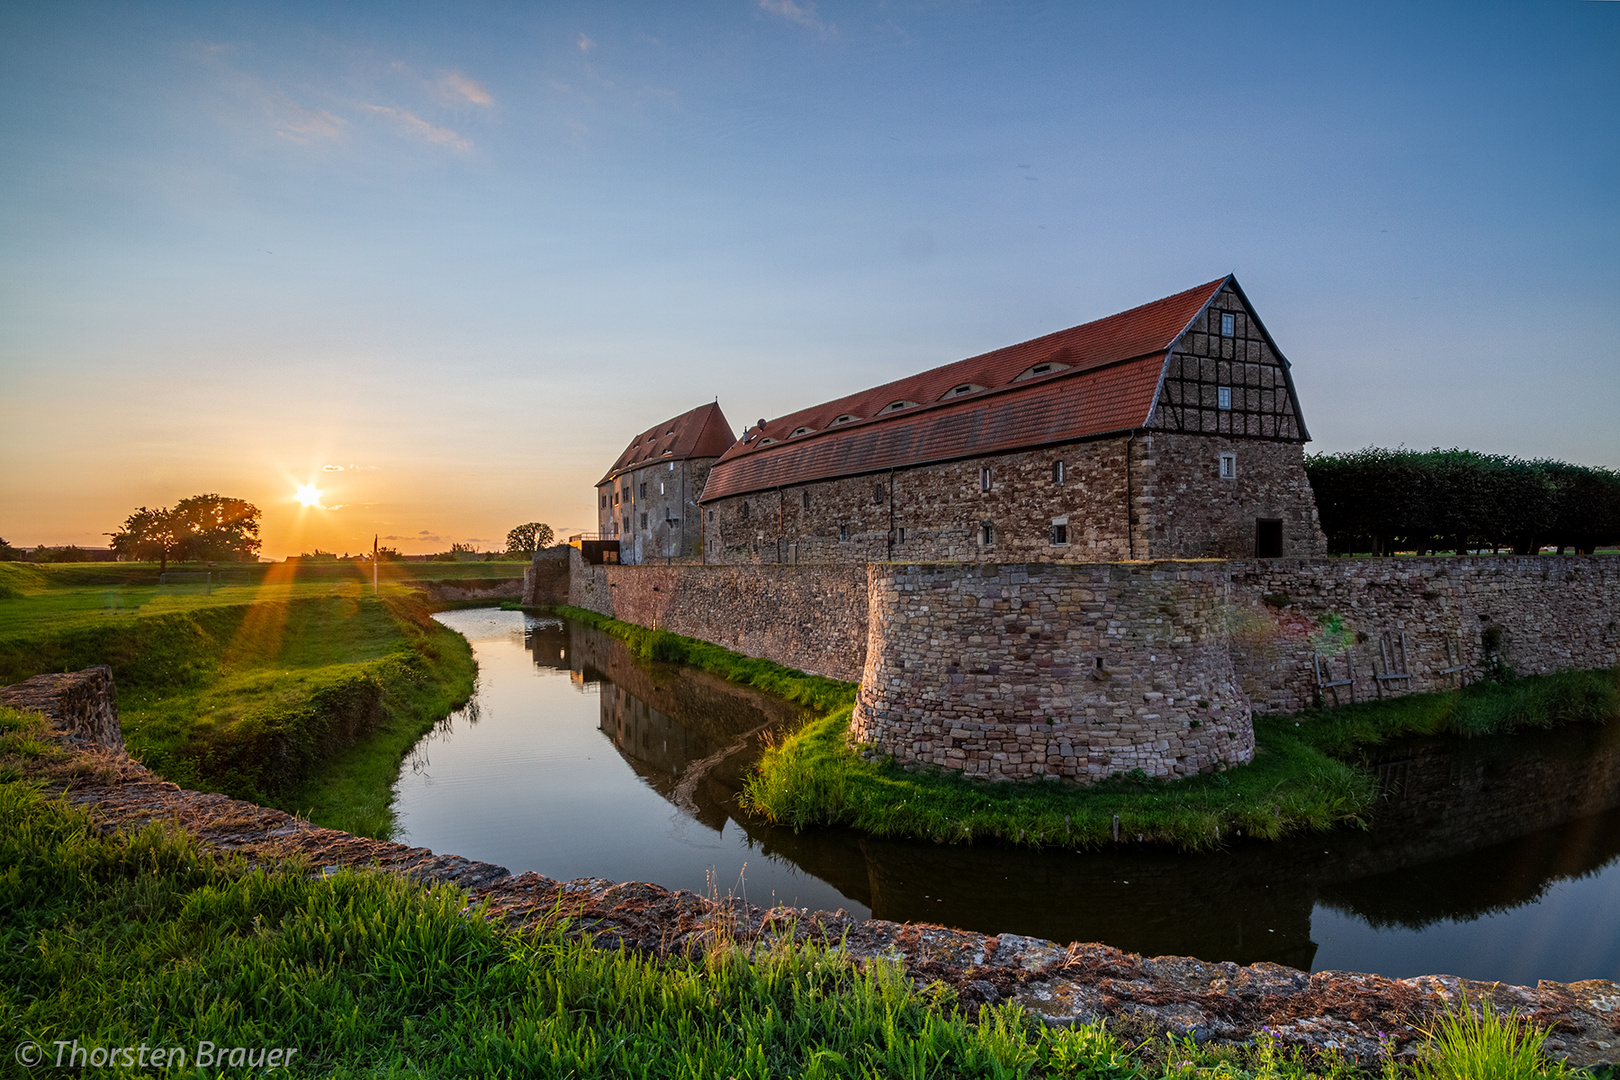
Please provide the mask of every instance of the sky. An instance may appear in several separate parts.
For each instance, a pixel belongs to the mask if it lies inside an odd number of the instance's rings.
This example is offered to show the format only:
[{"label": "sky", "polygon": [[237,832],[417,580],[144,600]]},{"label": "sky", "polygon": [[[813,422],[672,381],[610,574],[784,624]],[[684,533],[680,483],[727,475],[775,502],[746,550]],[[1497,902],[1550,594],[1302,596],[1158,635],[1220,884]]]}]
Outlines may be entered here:
[{"label": "sky", "polygon": [[[502,545],[508,528],[536,519],[564,534],[595,528],[594,485],[636,432],[716,398],[735,427],[1112,313],[1234,272],[1290,362],[1316,452],[1375,446],[1448,447],[1620,466],[1620,3],[1015,3],[752,0],[700,3],[8,3],[0,13],[0,534],[13,544],[101,544],[131,510],[216,491],[260,506],[265,556],[369,549],[373,535],[407,553]],[[314,483],[321,504],[301,507],[294,491]]]}]

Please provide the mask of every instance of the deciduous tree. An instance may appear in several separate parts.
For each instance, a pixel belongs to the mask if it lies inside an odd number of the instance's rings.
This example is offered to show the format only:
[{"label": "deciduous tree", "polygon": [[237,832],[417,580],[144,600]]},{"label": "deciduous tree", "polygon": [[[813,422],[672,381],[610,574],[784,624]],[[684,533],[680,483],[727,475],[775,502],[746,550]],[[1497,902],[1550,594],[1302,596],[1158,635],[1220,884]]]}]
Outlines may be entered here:
[{"label": "deciduous tree", "polygon": [[539,522],[530,522],[516,527],[508,532],[506,550],[508,554],[525,554],[531,556],[540,548],[548,547],[553,543],[554,533],[550,526]]}]

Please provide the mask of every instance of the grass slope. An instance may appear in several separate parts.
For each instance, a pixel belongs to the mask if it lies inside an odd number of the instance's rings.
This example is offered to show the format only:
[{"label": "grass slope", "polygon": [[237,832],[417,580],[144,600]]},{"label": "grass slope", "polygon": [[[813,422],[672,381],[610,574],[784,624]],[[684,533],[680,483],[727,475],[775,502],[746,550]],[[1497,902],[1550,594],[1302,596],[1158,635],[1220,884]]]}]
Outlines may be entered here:
[{"label": "grass slope", "polygon": [[421,594],[398,582],[386,585],[380,598],[356,581],[319,582],[176,592],[135,607],[97,609],[91,602],[101,587],[64,583],[39,568],[0,564],[19,595],[0,601],[0,618],[20,608],[24,617],[0,622],[0,685],[38,674],[106,663],[113,667],[127,746],[150,768],[182,786],[216,791],[305,814],[321,824],[371,836],[386,836],[394,823],[388,805],[400,760],[420,735],[470,695],[476,669],[465,639],[427,618],[428,606]]},{"label": "grass slope", "polygon": [[[43,797],[21,777],[19,763],[58,751],[44,743],[37,720],[0,709],[0,1002],[8,1048],[37,1045],[51,1069],[59,1052],[129,1047],[132,1058],[164,1050],[164,1063],[139,1074],[198,1074],[197,1047],[277,1049],[284,1076],[867,1077],[871,1076],[1308,1078],[1352,1075],[1338,1058],[1309,1061],[1281,1051],[1264,1035],[1248,1048],[1197,1047],[1190,1040],[1124,1039],[1100,1025],[1048,1030],[1012,1005],[963,1012],[941,987],[918,990],[896,966],[879,961],[857,966],[839,952],[784,943],[750,950],[723,945],[701,956],[656,959],[592,948],[558,927],[521,937],[482,920],[463,891],[371,873],[342,872],[326,879],[300,863],[255,868],[202,851],[187,833],[154,825],[134,834],[98,835],[84,811]],[[1534,1061],[1524,1076],[1548,1074]]]}]

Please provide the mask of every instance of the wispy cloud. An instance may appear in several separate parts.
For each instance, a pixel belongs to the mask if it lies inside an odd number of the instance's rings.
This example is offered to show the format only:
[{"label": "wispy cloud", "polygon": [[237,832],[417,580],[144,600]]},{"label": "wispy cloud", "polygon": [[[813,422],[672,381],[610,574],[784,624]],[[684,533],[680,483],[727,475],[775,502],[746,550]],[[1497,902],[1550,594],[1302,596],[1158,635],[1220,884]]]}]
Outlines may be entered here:
[{"label": "wispy cloud", "polygon": [[451,129],[437,126],[405,110],[387,106],[365,104],[361,107],[392,118],[403,131],[432,143],[463,151],[471,149],[472,142]]},{"label": "wispy cloud", "polygon": [[452,71],[440,78],[436,84],[439,94],[446,99],[457,103],[466,102],[487,107],[494,105],[494,100],[483,83],[470,77],[459,71]]},{"label": "wispy cloud", "polygon": [[823,37],[831,37],[838,32],[834,24],[824,22],[817,17],[815,3],[811,0],[806,0],[802,6],[794,0],[759,0],[759,8],[801,26],[813,30]]},{"label": "wispy cloud", "polygon": [[581,32],[578,36],[577,45],[581,52],[589,53],[597,44],[594,40],[589,38],[585,33]]},{"label": "wispy cloud", "polygon": [[344,472],[344,467],[340,465],[327,464],[321,467],[323,472]]},{"label": "wispy cloud", "polygon": [[272,100],[266,103],[271,112],[273,124],[278,135],[295,142],[306,143],[318,139],[338,139],[344,135],[346,121],[325,110],[313,110],[305,109],[289,99]]}]

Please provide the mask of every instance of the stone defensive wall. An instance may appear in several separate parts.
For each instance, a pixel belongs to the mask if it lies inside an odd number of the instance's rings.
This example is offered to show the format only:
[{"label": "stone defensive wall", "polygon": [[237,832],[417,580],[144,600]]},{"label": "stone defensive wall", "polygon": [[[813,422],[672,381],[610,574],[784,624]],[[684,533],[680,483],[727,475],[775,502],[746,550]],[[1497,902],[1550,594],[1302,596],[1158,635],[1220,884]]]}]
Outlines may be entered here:
[{"label": "stone defensive wall", "polygon": [[1614,1063],[1620,1035],[1620,984],[1605,980],[1514,986],[1432,975],[1403,979],[1333,971],[1311,973],[1271,963],[1244,965],[1173,956],[1147,957],[1099,944],[1063,943],[1009,933],[989,934],[786,907],[763,909],[732,898],[716,899],[650,884],[591,879],[556,881],[531,870],[517,875],[498,865],[327,829],[288,814],[221,795],[184,790],[151,773],[124,752],[110,672],[105,668],[38,677],[0,690],[0,701],[44,714],[67,755],[64,760],[36,759],[29,767],[46,792],[86,811],[99,832],[134,831],[156,822],[184,829],[209,851],[269,864],[300,857],[328,874],[343,869],[456,885],[470,893],[469,913],[523,933],[555,924],[598,947],[656,956],[698,956],[711,947],[767,948],[783,937],[835,948],[857,962],[894,964],[919,988],[943,984],[970,1010],[979,1002],[1013,1001],[1050,1026],[1121,1019],[1155,1032],[1217,1044],[1247,1044],[1263,1032],[1286,1045],[1318,1052],[1333,1049],[1372,1068],[1387,1048],[1407,1064],[1415,1059],[1437,1014],[1466,1000],[1476,1010],[1487,997],[1499,1013],[1516,1012],[1549,1029],[1544,1051],[1576,1068]]},{"label": "stone defensive wall", "polygon": [[1311,706],[1454,688],[1506,667],[1522,675],[1620,664],[1620,556],[1193,560],[1116,563],[588,566],[575,554],[570,564],[569,603],[640,625],[659,627],[803,670],[862,683],[851,727],[854,737],[901,761],[937,765],[987,779],[1093,779],[1138,769],[1157,777],[1185,776],[1251,760],[1253,749],[1251,712],[1292,712]]},{"label": "stone defensive wall", "polygon": [[868,640],[868,571],[866,565],[728,565],[683,564],[626,566],[613,564],[588,565],[574,549],[570,562],[568,604],[627,622],[713,642],[735,652],[771,660],[802,671],[848,681],[861,680]]},{"label": "stone defensive wall", "polygon": [[1227,644],[1228,581],[1222,561],[1073,564],[872,564],[867,660],[851,734],[883,754],[994,779],[1057,778],[1092,781],[1139,768],[1151,775],[1184,776],[1252,760],[1254,743],[1249,704],[1238,684]]},{"label": "stone defensive wall", "polygon": [[1479,678],[1499,663],[1521,675],[1608,667],[1620,662],[1620,556],[1506,556],[1272,559],[1231,562],[1231,653],[1244,690],[1257,712],[1293,712],[1310,706],[1316,698],[1318,668],[1324,682],[1347,682],[1320,692],[1328,703],[1445,690]]}]

